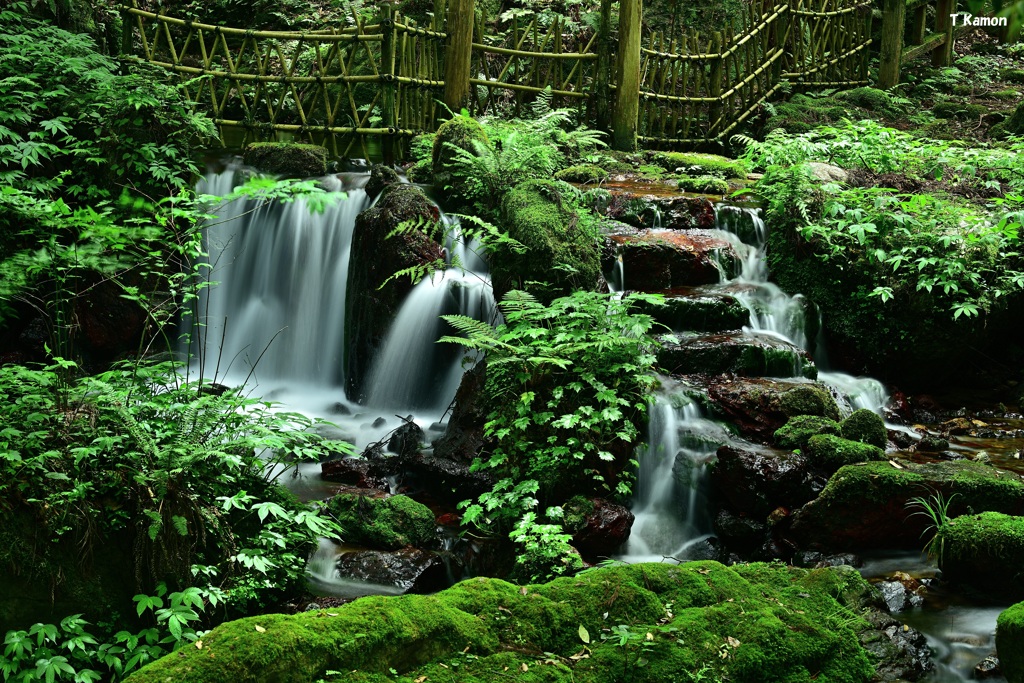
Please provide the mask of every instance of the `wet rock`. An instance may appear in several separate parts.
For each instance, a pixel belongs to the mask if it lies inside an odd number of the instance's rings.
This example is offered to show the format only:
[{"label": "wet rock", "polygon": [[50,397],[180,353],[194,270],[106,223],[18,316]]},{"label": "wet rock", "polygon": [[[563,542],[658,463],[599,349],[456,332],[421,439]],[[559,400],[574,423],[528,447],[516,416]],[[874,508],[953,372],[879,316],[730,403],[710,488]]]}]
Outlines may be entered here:
[{"label": "wet rock", "polygon": [[893,444],[898,449],[910,449],[914,444],[918,443],[912,435],[902,430],[887,430],[888,441]]},{"label": "wet rock", "polygon": [[922,535],[930,523],[925,515],[914,514],[907,506],[910,501],[931,491],[941,493],[948,502],[954,494],[949,510],[950,516],[960,516],[968,510],[991,510],[1019,514],[1024,510],[1024,483],[1019,475],[971,461],[920,463],[900,459],[895,465],[887,461],[865,463],[843,467],[833,476],[819,496],[795,513],[789,532],[798,546],[821,550],[854,550],[866,548],[892,548],[921,549]]},{"label": "wet rock", "polygon": [[96,282],[83,294],[72,301],[74,319],[78,326],[77,352],[83,354],[89,367],[100,368],[128,353],[136,351],[147,326],[147,314],[138,303],[124,298],[124,289],[110,281],[105,280]]},{"label": "wet rock", "polygon": [[767,443],[771,442],[776,431],[784,425],[790,417],[798,415],[813,415],[827,417],[835,421],[839,419],[839,409],[828,389],[818,383],[764,378],[726,378],[713,378],[708,384],[708,394],[717,411],[736,425],[742,435]]},{"label": "wet rock", "polygon": [[382,585],[398,587],[409,593],[432,593],[448,586],[447,570],[440,556],[434,552],[413,548],[408,548],[395,551],[365,550],[341,554],[337,561],[337,567],[340,577]]},{"label": "wet rock", "polygon": [[1002,675],[999,659],[993,655],[986,657],[973,668],[972,675],[974,679],[984,679],[993,678]]},{"label": "wet rock", "polygon": [[790,452],[752,446],[743,448],[723,445],[717,452],[718,462],[712,470],[712,481],[717,491],[735,512],[764,520],[777,507],[796,508],[814,498],[824,485],[825,480],[812,471],[809,461],[805,456]]},{"label": "wet rock", "polygon": [[343,403],[339,402],[336,402],[330,406],[328,410],[329,413],[335,415],[348,416],[352,414],[351,409]]},{"label": "wet rock", "polygon": [[379,471],[378,467],[368,459],[357,457],[347,457],[321,463],[321,478],[327,481],[339,483],[360,489],[371,489],[386,492],[389,487],[386,475]]},{"label": "wet rock", "polygon": [[714,205],[707,197],[686,197],[674,191],[668,194],[646,194],[642,192],[614,191],[611,201],[604,207],[603,211],[607,218],[641,229],[657,227],[674,230],[713,229],[716,223]]},{"label": "wet rock", "polygon": [[980,592],[1006,600],[1024,600],[1024,584],[1020,579],[1021,569],[1024,565],[1024,517],[1004,514],[997,512],[984,512],[980,514],[959,516],[940,528],[936,535],[942,546],[942,551],[939,555],[939,564],[943,579],[952,584],[970,586]]},{"label": "wet rock", "polygon": [[659,306],[642,303],[638,308],[639,312],[650,314],[656,322],[663,324],[675,331],[716,332],[739,329],[750,323],[750,314],[746,307],[733,296],[718,294],[696,294],[685,296],[667,296],[663,305]]},{"label": "wet rock", "polygon": [[417,453],[405,466],[408,473],[415,478],[418,487],[428,492],[432,499],[453,506],[466,499],[474,499],[482,493],[490,490],[495,482],[493,475],[486,471],[473,472],[466,463],[442,457],[429,453]]},{"label": "wet rock", "polygon": [[243,162],[264,172],[295,178],[306,178],[326,175],[327,150],[321,146],[295,143],[275,142],[258,142],[247,145],[243,152]]},{"label": "wet rock", "polygon": [[379,428],[385,426],[387,422],[386,418],[382,417],[377,417],[374,421],[371,426],[374,428]]},{"label": "wet rock", "polygon": [[918,680],[934,668],[926,637],[920,632],[903,624],[879,610],[866,613],[865,618],[873,628],[859,634],[861,645],[875,661],[876,680],[889,682]]},{"label": "wet rock", "polygon": [[484,443],[484,426],[488,412],[483,393],[486,380],[486,362],[480,362],[464,374],[454,400],[454,407],[444,434],[432,443],[434,455],[443,460],[448,460],[467,465],[476,457]]},{"label": "wet rock", "polygon": [[727,547],[746,554],[765,543],[768,531],[768,526],[757,518],[734,513],[729,510],[724,509],[719,511],[715,518],[714,525],[715,532]]},{"label": "wet rock", "polygon": [[813,466],[830,474],[847,465],[865,462],[883,460],[886,455],[882,449],[869,444],[859,442],[828,434],[820,434],[810,438],[805,449],[808,457]]},{"label": "wet rock", "polygon": [[936,453],[944,451],[949,448],[949,441],[945,439],[931,435],[926,435],[917,442],[916,450],[925,452]]},{"label": "wet rock", "polygon": [[997,620],[996,635],[996,648],[1003,674],[1008,681],[1015,682],[1024,681],[1024,603],[1018,603],[1001,612]]},{"label": "wet rock", "polygon": [[890,613],[898,613],[914,607],[920,606],[923,602],[922,596],[908,589],[904,583],[900,581],[884,581],[876,584],[881,592],[883,598]]},{"label": "wet rock", "polygon": [[658,352],[658,363],[667,372],[673,374],[722,374],[729,373],[746,376],[793,377],[803,376],[811,379],[817,376],[817,367],[805,352],[783,340],[765,337],[755,337],[738,333],[695,336],[682,338],[677,342],[663,342]]},{"label": "wet rock", "polygon": [[881,449],[885,448],[887,440],[886,428],[883,419],[877,414],[870,410],[860,409],[855,411],[841,423],[840,435],[845,439],[871,445]]},{"label": "wet rock", "polygon": [[348,395],[354,399],[361,395],[364,381],[374,355],[382,344],[402,302],[413,286],[408,278],[398,278],[384,284],[396,271],[437,261],[443,257],[441,246],[422,233],[414,232],[386,239],[387,235],[400,224],[408,220],[437,220],[440,216],[437,208],[418,187],[407,184],[394,184],[386,187],[375,205],[358,216],[355,223],[347,285],[346,315],[346,375],[348,382]]},{"label": "wet rock", "polygon": [[382,193],[387,186],[401,182],[397,173],[392,168],[382,165],[375,165],[371,171],[370,177],[365,187],[366,195],[372,200]]},{"label": "wet rock", "polygon": [[625,277],[625,286],[632,290],[647,292],[654,292],[678,287],[714,284],[735,272],[738,264],[738,257],[730,242],[702,231],[684,232],[647,232],[636,236],[622,235],[613,235],[608,238],[616,244],[622,260]]},{"label": "wet rock", "polygon": [[775,432],[774,437],[777,446],[784,449],[805,449],[810,438],[820,435],[839,435],[840,425],[833,420],[825,417],[813,415],[798,415],[790,418],[783,427]]},{"label": "wet rock", "polygon": [[407,420],[404,424],[395,430],[388,442],[387,446],[387,450],[398,455],[402,460],[410,458],[419,450],[424,438],[424,432],[418,425],[410,420]]},{"label": "wet rock", "polygon": [[857,555],[850,553],[844,553],[832,555],[828,555],[815,551],[810,551],[804,550],[799,552],[794,555],[793,562],[795,566],[817,568],[848,566],[851,567],[859,567],[863,565],[863,560]]},{"label": "wet rock", "polygon": [[598,498],[590,500],[593,509],[582,519],[582,525],[573,535],[572,544],[584,558],[611,557],[628,538],[634,521],[634,515],[626,507]]}]

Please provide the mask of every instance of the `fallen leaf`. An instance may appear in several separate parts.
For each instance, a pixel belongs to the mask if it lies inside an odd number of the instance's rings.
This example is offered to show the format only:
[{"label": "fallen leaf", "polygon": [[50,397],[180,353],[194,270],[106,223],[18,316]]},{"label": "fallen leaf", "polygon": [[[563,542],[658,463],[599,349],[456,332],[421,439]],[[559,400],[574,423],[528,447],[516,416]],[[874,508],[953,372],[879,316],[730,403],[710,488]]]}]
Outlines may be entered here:
[{"label": "fallen leaf", "polygon": [[423,683],[427,680],[427,676],[424,675],[414,679],[414,683]]},{"label": "fallen leaf", "polygon": [[582,625],[580,625],[578,631],[579,636],[584,643],[588,644],[591,642],[588,630]]},{"label": "fallen leaf", "polygon": [[203,641],[201,640],[197,640],[194,644],[196,648],[201,650],[203,647]]},{"label": "fallen leaf", "polygon": [[901,470],[905,468],[896,462],[895,461],[890,459],[889,464],[895,468]]},{"label": "fallen leaf", "polygon": [[648,631],[645,635],[646,642],[647,641],[653,641],[654,639],[654,635]]},{"label": "fallen leaf", "polygon": [[439,663],[439,666],[446,669],[450,668],[445,664],[443,663]]},{"label": "fallen leaf", "polygon": [[262,633],[266,632],[265,628],[259,625],[255,625],[255,627],[254,627],[257,632]]},{"label": "fallen leaf", "polygon": [[327,612],[326,614],[329,616],[338,616],[338,613],[332,612]]},{"label": "fallen leaf", "polygon": [[462,651],[463,653],[464,654],[470,651],[470,646],[466,646],[466,648]]},{"label": "fallen leaf", "polygon": [[741,643],[736,639],[730,636],[726,638],[728,645],[734,649],[739,647]]},{"label": "fallen leaf", "polygon": [[527,595],[527,591],[528,593],[527,586],[526,588],[525,586],[520,589],[520,594],[523,595]]},{"label": "fallen leaf", "polygon": [[520,667],[520,668],[523,672],[527,672],[529,668],[527,664],[526,663],[522,663]]}]

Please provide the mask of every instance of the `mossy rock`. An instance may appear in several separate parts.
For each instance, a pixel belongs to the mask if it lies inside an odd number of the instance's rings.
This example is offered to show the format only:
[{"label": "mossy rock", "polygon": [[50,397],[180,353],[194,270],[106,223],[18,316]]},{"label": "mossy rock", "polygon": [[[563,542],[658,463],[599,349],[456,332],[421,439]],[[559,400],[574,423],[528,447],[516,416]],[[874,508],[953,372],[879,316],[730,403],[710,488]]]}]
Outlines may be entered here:
[{"label": "mossy rock", "polygon": [[1007,82],[1019,84],[1024,84],[1024,69],[1004,69],[1000,75],[1002,79]]},{"label": "mossy rock", "polygon": [[335,517],[341,526],[344,540],[348,543],[374,548],[397,549],[408,546],[425,547],[433,544],[436,538],[435,517],[429,508],[404,495],[384,496],[378,497],[344,493],[329,499],[328,509]]},{"label": "mossy rock", "polygon": [[492,280],[497,299],[514,288],[526,290],[548,301],[576,290],[594,290],[600,277],[600,250],[597,240],[583,230],[578,217],[563,200],[562,193],[568,187],[557,180],[531,180],[519,184],[506,194],[501,203],[502,226],[511,237],[526,247],[525,253],[516,253],[504,247],[492,259]]},{"label": "mossy rock", "polygon": [[431,163],[434,179],[434,183],[440,187],[444,187],[451,182],[452,178],[451,172],[457,153],[453,148],[458,148],[473,154],[477,153],[474,142],[485,145],[489,144],[489,140],[482,126],[473,117],[463,116],[456,116],[442,124],[438,129],[434,139]]},{"label": "mossy rock", "polygon": [[840,435],[845,439],[871,445],[883,450],[887,443],[887,433],[885,424],[881,417],[869,409],[858,409],[842,422]]},{"label": "mossy rock", "polygon": [[1018,89],[1011,88],[992,92],[987,96],[997,99],[1007,101],[1011,101],[1019,99],[1021,96],[1021,91]]},{"label": "mossy rock", "polygon": [[746,170],[741,162],[718,155],[695,153],[661,152],[650,153],[650,161],[662,169],[672,172],[680,171],[691,176],[703,175],[729,179],[745,179],[747,175]]},{"label": "mossy rock", "polygon": [[997,619],[996,638],[996,647],[1002,673],[1009,683],[1021,683],[1024,679],[1024,601],[1014,605],[1002,612]]},{"label": "mossy rock", "polygon": [[663,342],[657,353],[658,365],[668,374],[716,374],[731,373],[747,377],[805,377],[811,380],[817,376],[817,368],[813,362],[802,350],[787,343],[767,338],[752,338],[739,335],[710,335]]},{"label": "mossy rock", "polygon": [[603,168],[594,164],[584,164],[570,167],[557,172],[554,177],[558,180],[572,183],[585,184],[596,184],[608,178],[609,172]]},{"label": "mossy rock", "polygon": [[[875,672],[857,637],[872,628],[859,614],[872,590],[857,573],[831,569],[807,570],[767,564],[727,567],[712,561],[681,564],[640,564],[593,570],[540,585],[522,587],[491,578],[471,579],[431,596],[369,597],[330,610],[292,615],[265,615],[223,624],[203,636],[203,648],[183,648],[129,676],[129,683],[309,683],[331,670],[344,671],[346,681],[431,681],[435,683],[500,680],[514,672],[516,680],[605,683],[621,681],[626,670],[632,682],[678,681],[681,672],[704,670],[715,679],[743,683],[828,681],[832,683],[867,683]],[[631,646],[621,647],[611,628],[621,623]],[[645,666],[636,666],[642,642]],[[590,657],[571,658],[586,647]]]},{"label": "mossy rock", "polygon": [[838,423],[827,417],[812,415],[798,415],[789,419],[785,425],[775,432],[775,440],[778,447],[786,449],[805,449],[810,438],[819,435],[839,435],[840,427]]},{"label": "mossy rock", "polygon": [[833,396],[822,386],[808,385],[787,390],[780,398],[780,407],[783,413],[789,417],[800,415],[807,415],[822,416],[834,420],[838,420],[840,415],[838,406]]},{"label": "mossy rock", "polygon": [[689,192],[708,194],[725,195],[729,190],[729,185],[727,181],[716,176],[704,175],[705,176],[692,177],[686,176],[678,178],[678,185],[681,190]]},{"label": "mossy rock", "polygon": [[651,315],[656,322],[663,324],[675,331],[718,332],[740,329],[750,321],[750,314],[747,308],[734,297],[726,295],[720,296],[667,297],[662,305],[642,303],[636,307],[640,312]]},{"label": "mossy rock", "polygon": [[1013,113],[1002,125],[1005,133],[1016,135],[1024,135],[1024,103],[1017,107]]},{"label": "mossy rock", "polygon": [[813,465],[828,472],[834,472],[844,466],[853,464],[880,460],[884,459],[884,451],[876,446],[847,439],[831,434],[819,434],[808,439],[806,451]]},{"label": "mossy rock", "polygon": [[840,99],[867,110],[879,113],[888,113],[893,107],[891,95],[884,90],[868,87],[861,87],[846,91],[837,94],[835,98]]},{"label": "mossy rock", "polygon": [[243,151],[243,162],[264,172],[293,178],[306,178],[326,175],[327,150],[320,146],[307,144],[267,142],[250,143]]},{"label": "mossy rock", "polygon": [[939,564],[945,580],[955,584],[966,585],[1001,599],[1024,600],[1024,518],[995,512],[985,512],[979,514],[959,516],[942,526],[937,533],[937,549]]},{"label": "mossy rock", "polygon": [[432,162],[428,159],[422,159],[406,169],[406,174],[409,181],[413,183],[422,184],[431,184],[433,180]]},{"label": "mossy rock", "polygon": [[932,109],[933,113],[937,118],[946,119],[976,120],[988,113],[989,109],[983,105],[971,103],[965,103],[948,101],[935,104]]},{"label": "mossy rock", "polygon": [[813,383],[760,378],[734,378],[727,381],[713,382],[709,387],[708,392],[717,413],[734,424],[743,436],[770,444],[776,431],[785,425],[788,420],[798,415],[816,415],[838,421],[840,416],[836,401],[824,386]]},{"label": "mossy rock", "polygon": [[828,551],[842,551],[869,548],[890,548],[921,549],[921,537],[930,522],[907,507],[916,498],[940,492],[948,501],[953,496],[949,512],[953,517],[969,512],[994,511],[1017,515],[1024,512],[1024,481],[1019,475],[980,463],[965,461],[930,463],[918,463],[908,460],[893,460],[845,466],[837,471],[817,498],[794,514],[791,531],[798,544]]}]

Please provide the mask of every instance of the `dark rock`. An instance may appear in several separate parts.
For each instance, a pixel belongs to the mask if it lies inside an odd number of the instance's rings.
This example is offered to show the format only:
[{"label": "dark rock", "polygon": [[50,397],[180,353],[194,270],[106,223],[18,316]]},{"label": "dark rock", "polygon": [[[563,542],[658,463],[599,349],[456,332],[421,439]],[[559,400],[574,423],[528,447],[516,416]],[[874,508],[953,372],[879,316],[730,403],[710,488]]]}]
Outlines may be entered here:
[{"label": "dark rock", "polygon": [[356,457],[347,457],[321,463],[321,478],[327,481],[340,483],[360,489],[371,489],[386,492],[389,488],[387,475],[383,474],[375,464],[366,458]]},{"label": "dark rock", "polygon": [[330,414],[346,416],[351,415],[352,413],[350,408],[344,404],[340,402],[336,402],[330,406],[329,411]]},{"label": "dark rock", "polygon": [[421,232],[413,232],[387,239],[387,235],[400,224],[408,220],[438,220],[440,215],[437,208],[418,187],[407,184],[388,185],[375,205],[358,216],[355,223],[347,285],[346,313],[346,359],[347,395],[355,400],[360,396],[371,361],[382,344],[402,302],[413,286],[408,278],[395,279],[384,284],[394,273],[406,268],[435,262],[443,258],[442,247]]},{"label": "dark rock", "polygon": [[808,550],[804,550],[796,553],[793,558],[793,565],[801,567],[821,568],[846,566],[853,567],[859,567],[863,565],[863,560],[857,555],[850,553],[845,553],[833,555],[826,555],[820,552]]},{"label": "dark rock", "polygon": [[389,440],[387,446],[387,450],[398,455],[402,460],[410,458],[419,450],[424,438],[424,432],[417,424],[411,421],[406,421],[403,425],[396,429]]},{"label": "dark rock", "polygon": [[719,374],[730,373],[744,376],[801,377],[813,378],[817,376],[817,368],[806,352],[781,339],[749,336],[741,333],[730,333],[680,338],[678,342],[663,342],[658,352],[658,364],[667,372],[673,374]]},{"label": "dark rock", "polygon": [[738,257],[732,246],[727,240],[702,231],[684,232],[648,232],[637,236],[621,235],[612,235],[607,238],[616,244],[623,263],[625,286],[632,290],[651,292],[666,290],[676,287],[715,284],[734,272],[738,266]]},{"label": "dark rock", "polygon": [[123,289],[112,281],[105,280],[97,282],[82,295],[75,298],[72,303],[74,319],[78,325],[77,352],[81,353],[92,367],[102,367],[130,352],[136,352],[147,325],[147,313],[138,303],[125,298]]},{"label": "dark rock", "polygon": [[824,386],[817,383],[760,378],[727,378],[714,378],[708,385],[708,394],[717,411],[736,425],[742,435],[767,443],[771,442],[776,431],[784,425],[792,416],[801,415],[825,416],[833,420],[839,420],[839,410],[834,398]]},{"label": "dark rock", "polygon": [[803,455],[766,448],[722,446],[717,453],[718,461],[712,470],[712,480],[718,492],[735,512],[764,520],[773,510],[780,507],[795,508],[814,498],[824,485],[824,479],[814,473],[807,458]]},{"label": "dark rock", "polygon": [[899,581],[884,581],[877,584],[883,598],[890,613],[896,613],[904,611],[911,608],[920,606],[923,602],[922,596],[909,590],[903,582]]},{"label": "dark rock", "polygon": [[375,548],[396,549],[411,545],[419,547],[432,545],[436,542],[435,515],[425,506],[404,495],[390,495],[377,490],[347,489],[332,497],[327,503],[327,509],[337,520],[343,529],[346,542]]},{"label": "dark rock", "polygon": [[901,430],[888,430],[887,432],[888,440],[898,449],[908,449],[918,442],[913,436],[906,432]]},{"label": "dark rock", "polygon": [[974,667],[972,674],[973,678],[978,679],[987,679],[1002,675],[999,659],[995,656],[986,657]]},{"label": "dark rock", "polygon": [[387,424],[386,418],[382,417],[377,417],[372,424],[372,428],[379,428]]},{"label": "dark rock", "polygon": [[[603,209],[606,217],[643,229],[655,227],[654,215],[659,217],[661,227],[673,230],[713,229],[716,224],[714,205],[707,197],[686,197],[674,191],[664,195],[645,194],[634,192],[613,191],[612,199]],[[637,205],[646,207],[642,210],[637,209]]]},{"label": "dark rock", "polygon": [[949,441],[933,435],[926,435],[917,442],[916,450],[925,452],[936,453],[944,451],[949,448]]},{"label": "dark rock", "polygon": [[382,193],[387,186],[401,182],[400,178],[397,173],[392,168],[382,165],[375,165],[371,171],[370,177],[365,187],[368,197],[372,200]]},{"label": "dark rock", "polygon": [[247,145],[243,152],[243,162],[264,172],[295,178],[306,178],[326,175],[327,149],[316,145],[272,142],[258,142]]},{"label": "dark rock", "polygon": [[472,472],[468,464],[428,453],[417,453],[405,466],[409,474],[415,477],[418,487],[428,492],[432,499],[448,504],[453,505],[470,498],[476,499],[480,494],[490,490],[495,482],[493,475],[487,471]]},{"label": "dark rock", "polygon": [[488,412],[483,395],[486,378],[486,362],[480,362],[464,374],[454,400],[454,407],[444,434],[432,443],[435,455],[442,460],[450,460],[464,464],[470,464],[479,452],[484,442],[484,426]]},{"label": "dark rock", "polygon": [[894,548],[921,549],[922,537],[930,522],[925,515],[917,514],[907,507],[911,500],[932,491],[941,493],[950,504],[949,513],[953,518],[970,510],[993,510],[1019,515],[1024,509],[1024,483],[1019,475],[970,461],[927,463],[899,460],[896,466],[887,461],[845,466],[833,475],[819,497],[801,508],[794,516],[789,532],[799,546],[825,550],[853,550],[867,548]]},{"label": "dark rock", "polygon": [[338,557],[337,566],[340,577],[382,585],[398,587],[409,593],[432,593],[448,586],[447,570],[440,556],[434,552],[413,548],[407,548],[389,552],[374,550],[367,550],[345,553]]},{"label": "dark rock", "polygon": [[884,612],[878,610],[868,612],[864,617],[873,628],[860,633],[859,638],[862,646],[875,661],[876,680],[888,682],[907,681],[916,681],[934,668],[926,638],[922,633],[903,624]]},{"label": "dark rock", "polygon": [[586,558],[610,557],[627,539],[634,521],[634,515],[626,507],[614,504],[602,499],[592,499],[593,510],[585,517],[582,528],[573,534],[572,545]]},{"label": "dark rock", "polygon": [[746,307],[733,296],[722,294],[695,294],[687,296],[667,296],[662,306],[641,303],[636,309],[640,312],[650,314],[656,322],[663,324],[675,331],[716,332],[739,329],[750,323],[750,314]]},{"label": "dark rock", "polygon": [[716,535],[730,548],[746,554],[763,545],[767,537],[768,529],[767,525],[755,518],[736,514],[728,510],[724,509],[719,511],[714,520],[714,527]]}]

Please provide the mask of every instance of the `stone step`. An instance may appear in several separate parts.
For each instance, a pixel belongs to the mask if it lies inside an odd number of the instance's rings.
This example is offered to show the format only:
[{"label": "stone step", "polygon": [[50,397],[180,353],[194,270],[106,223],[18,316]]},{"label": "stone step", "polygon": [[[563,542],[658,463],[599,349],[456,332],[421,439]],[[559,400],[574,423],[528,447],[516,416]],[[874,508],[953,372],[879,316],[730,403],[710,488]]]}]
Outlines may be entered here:
[{"label": "stone step", "polygon": [[693,230],[682,232],[659,230],[652,230],[629,234],[612,234],[607,236],[622,262],[626,288],[634,291],[657,292],[678,287],[707,285],[721,282],[724,277],[731,277],[738,272],[739,258],[731,243],[713,231]]},{"label": "stone step", "polygon": [[677,343],[665,342],[658,353],[658,362],[663,371],[673,374],[732,374],[750,377],[802,377],[813,379],[817,377],[817,368],[806,352],[780,339],[736,333],[721,333],[680,338]]},{"label": "stone step", "polygon": [[661,306],[641,304],[637,310],[651,315],[655,321],[664,325],[676,332],[721,332],[740,329],[750,323],[749,310],[732,295],[695,290],[689,293],[678,293],[666,292],[665,304]]}]

